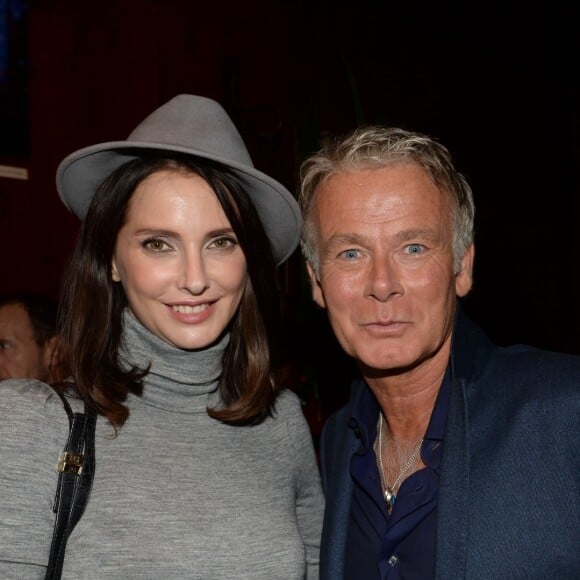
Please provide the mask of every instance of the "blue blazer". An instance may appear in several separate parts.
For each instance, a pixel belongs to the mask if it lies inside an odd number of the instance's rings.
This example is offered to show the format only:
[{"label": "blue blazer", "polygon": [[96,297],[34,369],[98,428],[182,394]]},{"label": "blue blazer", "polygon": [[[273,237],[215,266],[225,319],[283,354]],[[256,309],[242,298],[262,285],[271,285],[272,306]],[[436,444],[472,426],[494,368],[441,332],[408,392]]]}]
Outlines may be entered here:
[{"label": "blue blazer", "polygon": [[[451,363],[453,382],[443,447],[438,496],[436,560],[435,578],[443,580],[559,579],[566,580],[580,579],[580,514],[579,510],[580,470],[579,430],[580,422],[580,357],[544,351],[525,346],[495,347],[479,328],[459,310],[454,331]],[[347,531],[353,486],[349,471],[350,459],[359,444],[348,424],[350,414],[350,402],[327,420],[321,439],[321,468],[326,504],[321,550],[320,580],[341,580],[343,576]],[[353,384],[353,390],[369,387],[360,379]]]}]

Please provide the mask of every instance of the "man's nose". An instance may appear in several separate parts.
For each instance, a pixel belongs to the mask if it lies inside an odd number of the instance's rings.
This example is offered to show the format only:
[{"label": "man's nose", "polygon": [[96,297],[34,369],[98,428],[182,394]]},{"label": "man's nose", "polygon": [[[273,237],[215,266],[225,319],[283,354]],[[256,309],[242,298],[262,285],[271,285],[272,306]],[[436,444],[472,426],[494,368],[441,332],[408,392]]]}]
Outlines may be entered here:
[{"label": "man's nose", "polygon": [[394,295],[402,293],[402,285],[400,282],[400,276],[399,269],[390,257],[382,255],[380,256],[373,256],[370,266],[368,274],[367,296],[375,299],[381,302],[387,301]]}]

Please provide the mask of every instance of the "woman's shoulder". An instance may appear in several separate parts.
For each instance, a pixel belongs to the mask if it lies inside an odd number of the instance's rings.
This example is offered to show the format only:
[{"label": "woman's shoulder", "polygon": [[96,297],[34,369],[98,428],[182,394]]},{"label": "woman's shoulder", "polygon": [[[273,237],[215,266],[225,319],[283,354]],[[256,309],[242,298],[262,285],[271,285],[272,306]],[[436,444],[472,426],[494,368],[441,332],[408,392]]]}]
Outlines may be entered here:
[{"label": "woman's shoulder", "polygon": [[292,416],[302,416],[302,404],[297,394],[289,388],[282,388],[277,396],[275,404],[275,411],[285,417]]},{"label": "woman's shoulder", "polygon": [[318,472],[311,430],[304,414],[302,401],[296,393],[289,389],[283,389],[278,395],[274,417],[278,424],[276,430],[278,436],[268,440],[276,446],[278,458],[283,458],[285,453],[289,465],[293,465],[305,478],[306,482],[317,482]]},{"label": "woman's shoulder", "polygon": [[60,440],[68,434],[69,426],[68,417],[61,398],[53,388],[47,384],[37,380],[29,379],[8,379],[0,382],[0,413],[2,420],[0,430],[17,437],[19,432],[25,431],[31,435],[45,436],[50,432]]},{"label": "woman's shoulder", "polygon": [[[68,416],[59,395],[49,386],[36,380],[8,380],[0,382],[0,458],[2,462],[0,473],[0,513],[2,522],[10,522],[10,526],[0,524],[0,560],[32,564],[38,569],[38,564],[46,560],[54,525],[53,505],[58,481],[56,466],[60,453],[64,448],[68,436],[69,424]],[[24,575],[28,573],[28,566],[22,566]]]},{"label": "woman's shoulder", "polygon": [[12,402],[16,403],[25,402],[36,403],[37,405],[50,407],[57,406],[63,407],[62,401],[53,387],[41,381],[34,379],[7,379],[0,382],[0,404],[4,405]]},{"label": "woman's shoulder", "polygon": [[54,479],[53,473],[59,455],[66,443],[69,431],[69,419],[61,398],[49,385],[35,380],[8,380],[0,382],[0,439],[2,443],[0,450],[3,463],[3,472],[0,478],[1,482],[9,479],[19,473],[21,481],[27,481],[27,477],[38,477],[39,472],[50,472],[49,478]]},{"label": "woman's shoulder", "polygon": [[295,434],[301,434],[305,437],[310,437],[310,432],[306,418],[304,414],[302,402],[298,395],[289,388],[283,388],[279,393],[277,397],[273,414],[273,420],[281,426],[284,425],[289,432]]}]

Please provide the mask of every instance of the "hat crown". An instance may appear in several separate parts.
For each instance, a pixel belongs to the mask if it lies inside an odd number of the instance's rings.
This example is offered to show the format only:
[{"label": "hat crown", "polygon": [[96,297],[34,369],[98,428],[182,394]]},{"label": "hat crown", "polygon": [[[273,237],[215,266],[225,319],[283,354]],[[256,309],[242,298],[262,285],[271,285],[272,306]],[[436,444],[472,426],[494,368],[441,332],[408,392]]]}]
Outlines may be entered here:
[{"label": "hat crown", "polygon": [[195,95],[179,94],[149,115],[134,129],[126,140],[101,143],[77,150],[61,161],[57,170],[56,180],[58,192],[64,204],[80,218],[84,219],[93,196],[107,177],[126,163],[148,152],[154,151],[163,155],[164,151],[178,153],[219,163],[229,169],[252,200],[271,243],[274,256],[278,263],[283,262],[297,248],[302,220],[298,205],[292,194],[280,183],[255,168],[240,134],[223,107],[212,99]]},{"label": "hat crown", "polygon": [[250,156],[239,132],[222,106],[212,99],[193,95],[182,94],[176,96],[145,118],[130,134],[126,141],[142,143],[165,144],[186,149],[193,149],[206,154],[211,158],[217,157],[237,164],[254,167]]}]

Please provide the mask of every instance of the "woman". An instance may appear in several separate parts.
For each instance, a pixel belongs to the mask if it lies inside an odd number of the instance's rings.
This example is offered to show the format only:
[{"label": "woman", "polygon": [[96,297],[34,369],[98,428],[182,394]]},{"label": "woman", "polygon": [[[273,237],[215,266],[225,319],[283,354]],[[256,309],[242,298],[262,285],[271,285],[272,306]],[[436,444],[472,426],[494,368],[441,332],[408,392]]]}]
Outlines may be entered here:
[{"label": "woman", "polygon": [[[62,201],[84,221],[64,287],[61,303],[61,370],[74,379],[79,396],[97,413],[94,481],[86,510],[68,540],[63,569],[64,578],[317,578],[323,501],[311,438],[296,396],[275,386],[272,374],[279,306],[275,267],[292,253],[298,242],[300,219],[295,200],[280,184],[254,169],[241,138],[225,111],[213,100],[181,94],[147,117],[125,141],[101,144],[75,152],[60,164],[56,180]],[[2,459],[0,510],[0,577],[44,577],[55,519],[52,509],[57,482],[54,465],[68,435],[68,420],[61,401],[49,386],[35,381],[11,381],[0,388]]]}]

